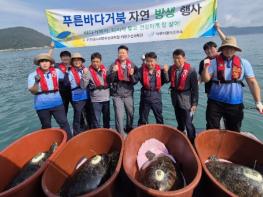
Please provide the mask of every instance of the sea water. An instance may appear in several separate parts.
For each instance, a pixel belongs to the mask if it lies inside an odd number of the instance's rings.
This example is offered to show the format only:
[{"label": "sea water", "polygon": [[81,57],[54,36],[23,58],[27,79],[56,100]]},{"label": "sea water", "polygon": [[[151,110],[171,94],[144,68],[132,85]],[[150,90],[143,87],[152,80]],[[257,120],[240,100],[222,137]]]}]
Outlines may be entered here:
[{"label": "sea water", "polygon": [[[47,52],[47,49],[39,50],[5,51],[0,52],[0,90],[1,94],[0,99],[0,150],[2,149],[18,138],[26,134],[41,128],[41,124],[33,107],[33,96],[27,89],[27,80],[28,74],[34,71],[36,67],[33,63],[33,57],[40,53]],[[204,38],[145,43],[128,44],[130,58],[139,68],[141,65],[141,57],[143,53],[153,51],[157,53],[158,57],[158,61],[160,65],[167,64],[172,65],[172,51],[178,48],[185,50],[188,62],[198,70],[200,60],[205,57],[202,47],[205,42],[212,40],[220,45],[222,41],[218,37]],[[252,65],[262,92],[263,88],[263,45],[262,34],[255,34],[253,35],[247,35],[237,36],[238,44],[244,51],[238,54],[244,58],[248,59]],[[244,111],[244,119],[242,125],[242,130],[250,132],[256,135],[259,139],[263,140],[263,115],[260,115],[254,108],[254,101],[247,85],[244,89],[244,104],[246,109]],[[103,57],[103,62],[107,67],[116,60],[118,44],[117,45],[102,46],[66,49],[72,52],[80,52],[86,59],[86,66],[90,65],[90,55],[94,52],[100,52]],[[194,115],[194,124],[198,130],[206,128],[205,113],[207,102],[207,97],[204,91],[204,85],[201,84],[199,90],[199,102],[197,111]],[[164,123],[173,126],[177,125],[168,89],[170,85],[166,84],[162,89],[163,109]],[[134,102],[135,111],[134,118],[134,126],[136,126],[138,121],[138,117],[140,93],[141,84],[135,85]],[[54,54],[54,58],[59,62],[59,54],[63,49],[55,49]],[[114,129],[114,114],[112,102],[111,103],[111,124]],[[71,126],[73,113],[71,106],[67,117]],[[149,118],[149,123],[154,123],[155,119],[151,111]],[[52,126],[58,126],[53,119]]]}]

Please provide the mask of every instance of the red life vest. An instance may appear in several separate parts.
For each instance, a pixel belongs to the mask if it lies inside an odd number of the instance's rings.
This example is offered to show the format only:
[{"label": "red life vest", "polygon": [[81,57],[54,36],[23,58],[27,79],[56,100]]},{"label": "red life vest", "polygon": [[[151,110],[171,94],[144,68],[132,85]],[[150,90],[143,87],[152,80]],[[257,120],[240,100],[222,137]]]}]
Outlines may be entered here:
[{"label": "red life vest", "polygon": [[[118,79],[121,81],[125,80],[124,73],[123,69],[122,68],[121,63],[119,59],[118,58],[115,62],[116,65],[118,65],[118,70],[117,75],[118,73]],[[126,60],[126,64],[128,71],[128,76],[132,67],[131,61],[128,59]]]},{"label": "red life vest", "polygon": [[61,71],[65,74],[67,70],[67,68],[65,64],[61,63],[58,65],[58,66]]},{"label": "red life vest", "polygon": [[[242,73],[241,60],[238,56],[233,56],[232,61],[232,80],[238,80],[241,76]],[[217,65],[217,77],[219,81],[225,81],[225,63],[222,54],[221,54],[216,57]]]},{"label": "red life vest", "polygon": [[[74,66],[71,66],[70,69],[72,73],[74,78],[77,85],[78,86],[80,86],[80,83],[81,79],[78,72]],[[83,65],[81,69],[85,68],[84,67]]]},{"label": "red life vest", "polygon": [[42,69],[38,67],[36,70],[37,74],[39,75],[41,79],[40,80],[40,85],[42,92],[46,93],[50,91],[58,91],[59,89],[57,75],[56,71],[54,67],[50,67],[49,70],[50,74],[51,73],[53,84],[54,89],[53,90],[49,90],[44,74],[43,70]]},{"label": "red life vest", "polygon": [[[190,64],[186,63],[185,63],[183,67],[183,71],[182,72],[179,80],[179,84],[177,88],[177,90],[180,90],[181,91],[185,89],[186,80],[188,76],[191,66]],[[171,75],[171,87],[174,88],[176,87],[177,76],[176,75],[176,66],[174,65],[172,66]]]},{"label": "red life vest", "polygon": [[[143,68],[143,85],[146,89],[150,89],[149,71],[148,67],[146,67],[148,66],[144,64],[143,66],[142,64]],[[155,71],[156,79],[156,85],[155,89],[158,91],[160,91],[161,87],[161,69],[159,65],[155,65],[155,67],[156,73]]]},{"label": "red life vest", "polygon": [[[97,72],[90,64],[89,68],[91,75],[94,81],[96,87],[100,87],[102,86],[100,81],[97,75]],[[106,69],[104,65],[101,65],[100,68],[101,72],[102,71],[104,82],[104,87],[108,87],[107,80],[107,76]]]}]

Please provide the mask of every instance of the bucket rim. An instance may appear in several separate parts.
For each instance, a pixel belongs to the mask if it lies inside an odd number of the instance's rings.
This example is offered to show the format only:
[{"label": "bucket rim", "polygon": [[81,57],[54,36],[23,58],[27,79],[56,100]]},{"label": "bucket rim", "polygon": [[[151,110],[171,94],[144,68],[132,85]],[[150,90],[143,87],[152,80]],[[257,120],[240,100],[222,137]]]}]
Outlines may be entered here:
[{"label": "bucket rim", "polygon": [[[125,141],[124,147],[125,147],[126,147],[126,143],[129,137],[130,133],[134,133],[139,131],[136,131],[140,128],[145,128],[150,126],[154,126],[163,127],[170,129],[176,132],[182,136],[187,142],[191,149],[197,163],[197,172],[195,176],[191,182],[184,187],[180,189],[171,191],[166,191],[165,194],[165,196],[173,197],[175,195],[179,195],[183,194],[187,191],[189,191],[196,187],[200,181],[201,179],[202,172],[202,168],[201,163],[197,154],[193,146],[190,141],[186,136],[185,134],[184,134],[176,128],[175,127],[161,124],[146,124],[148,125],[143,125],[132,130],[128,135]],[[164,194],[164,192],[163,192],[149,188],[143,185],[143,184],[133,177],[128,173],[127,172],[126,167],[124,164],[124,159],[123,162],[123,167],[126,174],[133,183],[145,192],[152,195],[159,195]],[[124,148],[124,154],[125,156],[126,149],[126,148]]]},{"label": "bucket rim", "polygon": [[[118,162],[114,172],[110,178],[100,186],[94,190],[90,192],[80,196],[79,197],[83,196],[88,197],[96,195],[96,194],[101,192],[104,190],[113,183],[113,182],[117,177],[121,169],[122,165],[123,156],[124,150],[124,139],[122,135],[115,130],[111,128],[98,128],[94,129],[88,130],[82,132],[76,136],[70,139],[67,143],[62,149],[60,153],[60,154],[64,152],[62,151],[73,142],[82,137],[88,133],[94,133],[99,131],[106,132],[110,132],[118,137],[121,143],[121,148]],[[49,171],[50,164],[46,169],[42,177],[41,184],[43,190],[46,196],[58,197],[59,195],[56,194],[52,192],[47,188],[45,180],[46,180],[48,169]],[[55,158],[49,163],[51,164],[56,161],[56,160],[59,155],[59,153],[56,158]]]},{"label": "bucket rim", "polygon": [[3,156],[4,158],[3,154],[11,148],[15,146],[22,140],[29,138],[29,137],[41,134],[45,132],[52,132],[57,131],[61,133],[62,133],[63,137],[62,140],[55,151],[46,161],[43,166],[42,166],[32,175],[25,180],[14,187],[11,188],[7,190],[2,190],[4,191],[0,192],[0,197],[3,196],[8,195],[12,193],[20,191],[26,186],[31,183],[38,177],[43,173],[49,164],[51,159],[55,157],[57,153],[58,153],[61,151],[67,140],[67,135],[65,131],[59,128],[46,128],[48,129],[43,129],[37,130],[27,134],[16,140],[5,148],[0,152],[0,156]]},{"label": "bucket rim", "polygon": [[233,135],[250,140],[251,141],[254,143],[258,143],[257,144],[262,146],[263,144],[263,143],[253,139],[249,137],[238,132],[233,131],[224,129],[208,129],[203,131],[198,134],[195,140],[195,143],[196,151],[200,159],[201,164],[203,169],[205,173],[213,183],[227,194],[231,196],[237,197],[238,196],[229,190],[212,175],[208,169],[205,164],[205,162],[202,162],[201,157],[201,155],[199,143],[198,143],[201,138],[205,135],[213,133],[216,133],[220,135]]}]

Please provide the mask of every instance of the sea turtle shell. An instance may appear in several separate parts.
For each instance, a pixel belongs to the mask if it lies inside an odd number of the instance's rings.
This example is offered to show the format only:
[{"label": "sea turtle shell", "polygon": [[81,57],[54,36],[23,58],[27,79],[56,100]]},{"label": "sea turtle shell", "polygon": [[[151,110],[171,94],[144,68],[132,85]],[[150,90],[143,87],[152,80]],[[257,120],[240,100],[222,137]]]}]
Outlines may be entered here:
[{"label": "sea turtle shell", "polygon": [[119,152],[114,152],[110,154],[104,154],[96,155],[89,159],[80,166],[73,174],[73,175],[66,180],[61,189],[60,195],[63,197],[70,197],[82,195],[92,191],[107,181],[115,170],[118,160],[119,156]]},{"label": "sea turtle shell", "polygon": [[45,162],[51,155],[54,152],[58,145],[56,141],[55,143],[52,144],[48,151],[44,152],[41,152],[36,155],[28,162],[24,165],[24,166],[15,177],[11,182],[6,188],[6,190],[10,189],[10,188],[14,187],[22,182],[28,178],[36,172]]},{"label": "sea turtle shell", "polygon": [[206,165],[211,174],[230,191],[237,195],[241,197],[253,196],[254,197],[262,197],[263,195],[263,177],[259,172],[248,167],[232,163],[227,162],[223,162],[216,160],[211,160],[206,163]]},{"label": "sea turtle shell", "polygon": [[171,158],[166,155],[162,155],[155,156],[149,161],[144,164],[141,169],[140,174],[142,182],[145,186],[156,190],[162,191],[166,191],[175,190],[183,187],[183,180],[182,175],[179,169],[175,165]]}]

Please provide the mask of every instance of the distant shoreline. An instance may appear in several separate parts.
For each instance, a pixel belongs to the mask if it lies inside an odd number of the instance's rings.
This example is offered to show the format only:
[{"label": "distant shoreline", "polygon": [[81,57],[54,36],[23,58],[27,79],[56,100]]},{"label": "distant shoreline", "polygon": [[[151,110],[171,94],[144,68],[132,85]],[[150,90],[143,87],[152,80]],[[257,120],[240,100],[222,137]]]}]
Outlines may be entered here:
[{"label": "distant shoreline", "polygon": [[48,46],[45,46],[41,47],[32,47],[28,48],[14,49],[13,48],[9,49],[1,49],[0,52],[5,52],[20,51],[33,50],[46,49],[50,47]]}]

